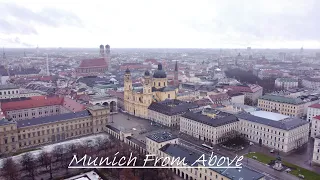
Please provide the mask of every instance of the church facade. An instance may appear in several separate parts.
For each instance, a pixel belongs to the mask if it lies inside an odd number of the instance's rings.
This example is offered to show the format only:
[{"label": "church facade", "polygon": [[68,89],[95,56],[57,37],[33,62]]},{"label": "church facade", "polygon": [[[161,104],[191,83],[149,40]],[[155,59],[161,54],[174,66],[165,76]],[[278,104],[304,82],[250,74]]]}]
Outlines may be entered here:
[{"label": "church facade", "polygon": [[[148,109],[149,105],[153,102],[158,102],[163,101],[166,99],[177,99],[178,86],[169,86],[166,73],[162,68],[162,64],[160,63],[157,70],[154,73],[152,77],[149,71],[145,71],[144,76],[143,89],[134,89],[132,85],[131,73],[129,69],[126,70],[124,78],[124,107],[127,112],[135,116],[146,118],[148,118]],[[175,74],[177,74],[177,65],[176,63]],[[176,75],[175,78],[179,78]]]}]

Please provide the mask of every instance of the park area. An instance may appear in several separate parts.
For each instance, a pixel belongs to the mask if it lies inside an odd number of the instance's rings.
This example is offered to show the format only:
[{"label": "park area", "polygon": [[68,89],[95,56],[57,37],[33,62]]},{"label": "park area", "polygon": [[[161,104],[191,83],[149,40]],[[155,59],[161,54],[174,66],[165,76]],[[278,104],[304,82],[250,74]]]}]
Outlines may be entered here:
[{"label": "park area", "polygon": [[[291,170],[289,173],[298,177],[299,173],[303,175],[305,180],[316,180],[320,179],[320,174],[318,174],[312,171],[305,169],[293,164],[283,161],[283,165],[291,169]],[[257,152],[254,152],[247,154],[244,156],[258,161],[262,163],[270,165],[269,164],[276,158]]]}]

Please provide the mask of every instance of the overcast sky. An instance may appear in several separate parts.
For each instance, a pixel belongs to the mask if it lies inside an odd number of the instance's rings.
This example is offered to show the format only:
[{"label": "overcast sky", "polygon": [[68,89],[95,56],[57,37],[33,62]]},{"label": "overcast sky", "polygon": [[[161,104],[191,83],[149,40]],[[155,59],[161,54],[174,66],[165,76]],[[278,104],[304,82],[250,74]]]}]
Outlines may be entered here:
[{"label": "overcast sky", "polygon": [[66,47],[97,47],[101,44],[108,44],[112,47],[121,48],[244,48],[248,46],[255,48],[299,48],[303,46],[305,49],[312,48],[320,48],[320,0],[185,0],[9,0],[0,0],[0,46],[11,47]]}]

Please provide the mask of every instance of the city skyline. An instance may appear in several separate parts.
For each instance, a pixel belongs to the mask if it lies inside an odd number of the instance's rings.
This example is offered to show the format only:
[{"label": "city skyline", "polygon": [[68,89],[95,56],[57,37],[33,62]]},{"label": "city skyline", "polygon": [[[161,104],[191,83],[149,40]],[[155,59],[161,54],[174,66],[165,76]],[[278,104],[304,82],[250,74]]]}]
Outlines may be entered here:
[{"label": "city skyline", "polygon": [[133,2],[124,0],[115,2],[111,1],[90,1],[90,3],[80,3],[76,1],[38,1],[34,0],[26,2],[20,0],[0,2],[0,46],[11,48],[23,48],[48,47],[93,48],[100,44],[109,44],[114,48],[225,48],[230,49],[251,47],[255,49],[262,49],[266,48],[275,49],[281,48],[298,49],[302,47],[306,49],[315,49],[320,48],[320,44],[316,19],[319,13],[316,9],[320,3],[315,0],[301,1],[285,1],[277,2],[259,0],[259,1],[244,0],[240,2],[232,1],[226,1],[222,2],[205,0],[195,3],[191,1],[150,1],[141,0]]}]

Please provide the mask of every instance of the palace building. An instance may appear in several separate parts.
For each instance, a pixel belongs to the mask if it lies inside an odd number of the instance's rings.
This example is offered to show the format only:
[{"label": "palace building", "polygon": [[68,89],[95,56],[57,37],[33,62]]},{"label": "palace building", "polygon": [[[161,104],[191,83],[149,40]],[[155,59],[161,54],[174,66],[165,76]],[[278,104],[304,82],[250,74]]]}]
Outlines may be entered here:
[{"label": "palace building", "polygon": [[[137,89],[133,88],[132,83],[131,74],[129,69],[126,70],[124,78],[124,107],[127,112],[133,115],[145,118],[148,118],[148,108],[152,102],[158,102],[163,101],[167,99],[176,99],[177,97],[178,90],[177,86],[168,86],[168,81],[166,72],[162,68],[162,63],[158,63],[158,69],[154,73],[152,77],[149,71],[145,71],[144,78],[143,89]],[[176,65],[175,71],[177,71],[177,63]],[[177,76],[174,78],[178,78]]]}]

